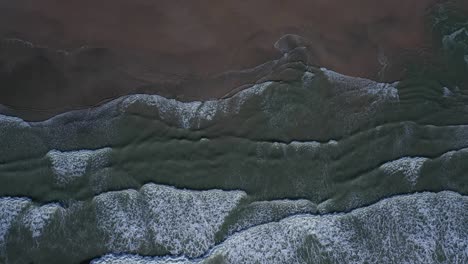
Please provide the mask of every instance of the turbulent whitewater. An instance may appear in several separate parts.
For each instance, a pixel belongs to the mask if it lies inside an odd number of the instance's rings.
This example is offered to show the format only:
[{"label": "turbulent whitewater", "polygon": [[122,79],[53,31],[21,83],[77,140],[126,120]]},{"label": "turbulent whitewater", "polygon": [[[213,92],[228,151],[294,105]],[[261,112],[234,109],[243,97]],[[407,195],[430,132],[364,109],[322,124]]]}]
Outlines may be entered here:
[{"label": "turbulent whitewater", "polygon": [[452,192],[442,192],[440,193],[420,193],[389,198],[368,207],[357,209],[349,213],[317,216],[313,215],[298,215],[286,218],[280,221],[257,226],[235,234],[214,249],[202,259],[191,260],[187,259],[150,258],[128,255],[119,256],[109,255],[91,262],[95,264],[120,263],[249,263],[412,263],[466,263],[468,259],[468,220],[468,198]]}]

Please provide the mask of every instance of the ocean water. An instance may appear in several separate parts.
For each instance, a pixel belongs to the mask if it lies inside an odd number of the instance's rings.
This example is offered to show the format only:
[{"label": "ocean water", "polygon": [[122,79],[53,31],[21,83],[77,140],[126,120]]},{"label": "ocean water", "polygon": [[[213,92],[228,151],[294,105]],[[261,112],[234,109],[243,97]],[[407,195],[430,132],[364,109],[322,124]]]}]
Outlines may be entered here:
[{"label": "ocean water", "polygon": [[462,263],[468,262],[467,220],[468,198],[448,191],[437,193],[418,193],[387,198],[370,206],[357,209],[347,213],[320,215],[301,214],[259,225],[234,234],[199,259],[167,258],[152,258],[133,255],[107,255],[92,262],[94,264],[121,263],[314,263]]},{"label": "ocean water", "polygon": [[201,102],[183,102],[156,95],[137,94],[121,97],[96,108],[67,112],[42,122],[28,122],[16,117],[0,116],[0,263],[336,263],[468,263],[468,186],[466,180],[468,169],[468,98],[462,90],[443,86],[430,86],[423,93],[420,86],[406,82],[384,83],[344,75],[327,69],[305,66],[291,69],[296,77],[287,81],[261,81],[227,98]]}]

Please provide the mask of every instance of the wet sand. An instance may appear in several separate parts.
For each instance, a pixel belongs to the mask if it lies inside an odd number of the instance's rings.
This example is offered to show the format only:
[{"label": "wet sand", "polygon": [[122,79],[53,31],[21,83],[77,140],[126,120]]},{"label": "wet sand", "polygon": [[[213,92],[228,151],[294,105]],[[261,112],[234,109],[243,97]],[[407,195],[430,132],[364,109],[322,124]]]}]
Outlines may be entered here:
[{"label": "wet sand", "polygon": [[309,54],[309,63],[326,67],[345,74],[392,82],[402,76],[402,60],[407,54],[430,50],[428,34],[424,24],[424,16],[434,0],[389,1],[359,0],[346,1],[332,0],[294,1],[289,2],[260,0],[247,3],[236,1],[197,1],[197,3],[165,0],[148,2],[143,0],[59,1],[53,0],[35,1],[20,0],[0,3],[0,36],[3,40],[0,51],[0,103],[11,107],[2,111],[19,115],[27,119],[43,119],[56,113],[97,104],[108,98],[135,93],[155,93],[184,100],[217,98],[242,85],[253,82],[259,77],[257,72],[247,76],[236,71],[252,67],[281,57],[281,53],[273,45],[283,34],[295,34],[304,37]]}]

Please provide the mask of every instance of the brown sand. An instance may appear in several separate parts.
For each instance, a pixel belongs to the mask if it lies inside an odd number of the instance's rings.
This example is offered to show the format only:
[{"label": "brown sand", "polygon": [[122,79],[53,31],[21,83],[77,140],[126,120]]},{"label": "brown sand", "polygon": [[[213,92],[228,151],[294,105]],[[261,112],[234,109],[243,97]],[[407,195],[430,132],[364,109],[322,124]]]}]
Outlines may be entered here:
[{"label": "brown sand", "polygon": [[[313,63],[347,74],[389,81],[401,77],[401,58],[405,53],[427,48],[428,37],[424,24],[424,17],[428,7],[437,0],[295,0],[291,1],[269,0],[242,1],[212,0],[187,1],[167,0],[150,1],[146,0],[16,0],[0,2],[0,38],[9,39],[2,41],[0,52],[0,103],[11,106],[21,115],[30,119],[40,119],[73,108],[94,105],[106,98],[137,92],[156,93],[188,100],[220,97],[236,87],[252,81],[253,75],[243,81],[244,75],[225,77],[213,77],[225,72],[249,68],[280,57],[280,52],[272,46],[284,33],[296,34],[305,37]],[[35,48],[16,40],[10,39],[19,39],[31,42]],[[83,46],[96,47],[95,49],[78,49]],[[67,50],[68,54],[55,50]]]}]

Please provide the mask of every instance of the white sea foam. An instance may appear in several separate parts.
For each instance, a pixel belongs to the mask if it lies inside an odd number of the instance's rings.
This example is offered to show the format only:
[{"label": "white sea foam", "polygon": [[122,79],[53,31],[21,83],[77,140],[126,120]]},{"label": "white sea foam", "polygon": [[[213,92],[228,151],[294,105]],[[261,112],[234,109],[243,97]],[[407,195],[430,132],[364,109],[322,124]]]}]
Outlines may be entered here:
[{"label": "white sea foam", "polygon": [[322,143],[315,141],[307,141],[303,142],[297,141],[292,141],[289,145],[296,149],[303,149],[312,150],[316,149],[321,146],[336,146],[338,143],[338,141],[334,140],[329,140],[328,142]]},{"label": "white sea foam", "polygon": [[449,88],[445,87],[443,87],[443,96],[445,97],[449,97],[453,95],[453,93]]},{"label": "white sea foam", "polygon": [[314,141],[304,142],[294,141],[289,144],[289,145],[298,150],[301,149],[314,150],[318,148],[322,145],[320,142]]},{"label": "white sea foam", "polygon": [[136,255],[114,255],[110,254],[102,257],[98,259],[92,261],[91,264],[187,264],[198,263],[198,261],[192,261],[187,259],[183,257],[178,258],[156,257],[144,257]]},{"label": "white sea foam", "polygon": [[421,169],[423,165],[428,159],[423,157],[404,157],[397,160],[392,161],[384,164],[380,167],[384,172],[391,175],[399,173],[402,173],[411,185],[416,185],[418,177],[419,177]]},{"label": "white sea foam", "polygon": [[109,255],[91,262],[95,264],[118,264],[122,263],[151,264],[176,263],[180,264],[195,263],[255,263],[259,264],[306,263],[348,263],[352,264],[365,263],[400,263],[423,264],[430,263],[465,264],[468,260],[468,198],[452,192],[445,191],[440,193],[419,193],[388,198],[368,207],[357,209],[349,213],[322,215],[297,215],[279,221],[256,226],[233,235],[221,244],[215,247],[203,258],[190,261],[186,259],[155,258],[125,255],[121,256]]},{"label": "white sea foam", "polygon": [[315,74],[311,72],[307,71],[305,72],[304,73],[302,79],[303,85],[306,87],[311,87],[314,79],[315,79]]},{"label": "white sea foam", "polygon": [[309,153],[315,153],[326,147],[337,146],[338,142],[334,140],[330,140],[324,143],[316,141],[293,141],[289,143],[277,142],[257,142],[256,154],[259,159],[262,159],[270,153],[271,149],[280,149],[284,157],[291,153],[302,155],[301,152],[305,151]]},{"label": "white sea foam", "polygon": [[344,75],[327,69],[325,68],[321,68],[322,71],[328,79],[333,84],[339,89],[343,89],[345,91],[360,91],[366,94],[376,96],[383,100],[387,100],[398,101],[399,99],[398,91],[396,87],[398,83],[381,83],[373,81],[368,79]]},{"label": "white sea foam", "polygon": [[456,143],[456,146],[453,146],[458,148],[461,147],[467,147],[468,145],[468,125],[459,125],[457,126],[450,126],[447,128],[453,128],[454,132],[454,136],[453,139]]},{"label": "white sea foam", "polygon": [[172,187],[150,184],[145,184],[139,192],[132,190],[105,193],[94,198],[98,220],[98,226],[109,236],[108,245],[109,250],[116,252],[134,252],[144,245],[161,246],[173,255],[183,255],[194,257],[201,255],[214,245],[214,236],[224,221],[225,217],[235,208],[238,203],[246,194],[240,191],[223,191],[219,190],[197,191],[180,190]]},{"label": "white sea foam", "polygon": [[144,198],[148,203],[149,216],[153,221],[149,222],[148,226],[154,235],[154,240],[157,244],[164,245],[169,252],[174,255],[184,254],[191,257],[198,256],[202,254],[214,245],[214,236],[224,221],[225,217],[233,210],[241,199],[247,195],[243,192],[239,191],[228,191],[215,190],[195,192],[197,191],[178,190],[171,187],[148,184],[143,187],[141,191]]},{"label": "white sea foam", "polygon": [[60,211],[65,211],[60,205],[56,204],[47,204],[39,207],[33,206],[29,207],[25,213],[22,217],[22,223],[31,231],[32,237],[36,239],[40,237],[44,228],[48,225],[56,213]]},{"label": "white sea foam", "polygon": [[[270,223],[252,228],[234,235],[213,251],[212,256],[221,255],[227,263],[323,263],[327,260],[332,263],[465,263],[468,259],[468,225],[468,199],[457,194],[449,192],[444,192],[439,194],[425,193],[390,198],[369,207],[359,209],[347,214],[337,214],[321,216],[313,216],[307,215],[291,217],[276,223]],[[441,262],[436,262],[434,258],[439,247],[446,260]]]},{"label": "white sea foam", "polygon": [[124,191],[110,192],[102,194],[94,198],[94,202],[96,206],[97,224],[100,229],[106,233],[108,237],[106,241],[108,249],[117,252],[136,252],[148,239],[146,229],[145,217],[138,191],[134,190],[126,190]]},{"label": "white sea foam", "polygon": [[[28,123],[18,118],[4,117],[9,123],[13,122],[22,126],[39,126],[56,124],[61,124],[65,122],[71,117],[87,116],[85,117],[96,116],[103,112],[115,114],[127,111],[129,107],[135,104],[142,104],[153,108],[161,120],[174,123],[178,127],[186,129],[198,129],[205,123],[214,120],[217,116],[221,117],[229,113],[238,114],[247,101],[254,97],[262,96],[265,92],[274,82],[269,81],[256,84],[235,94],[231,97],[222,99],[203,101],[182,102],[174,99],[167,98],[157,95],[138,94],[125,96],[111,101],[101,106],[85,111],[84,110],[72,111],[60,114],[45,121]],[[359,93],[358,95],[364,94],[373,95],[380,99],[398,100],[398,93],[396,89],[396,84],[380,83],[367,79],[347,76],[322,68],[322,70],[331,82],[336,85],[338,89]],[[307,70],[303,75],[303,84],[306,86],[311,86],[315,75]],[[278,117],[278,113],[270,113],[272,120]],[[269,100],[266,96],[263,100]],[[0,117],[0,124],[6,122],[2,122]]]},{"label": "white sea foam", "polygon": [[83,176],[88,170],[96,170],[106,165],[108,161],[108,156],[111,150],[110,148],[102,148],[104,149],[92,150],[83,150],[63,152],[56,150],[52,150],[47,153],[47,156],[50,160],[52,164],[52,168],[56,177],[56,181],[58,185],[63,186],[73,182],[78,178]]},{"label": "white sea foam", "polygon": [[443,43],[444,48],[448,50],[453,48],[453,47],[457,44],[453,42],[457,40],[455,39],[461,35],[463,35],[468,36],[468,30],[467,30],[463,27],[459,29],[448,35],[445,35],[442,40],[442,45]]},{"label": "white sea foam", "polygon": [[239,109],[250,97],[255,96],[259,96],[263,94],[267,88],[273,84],[273,82],[268,81],[270,82],[267,82],[256,84],[249,88],[243,90],[236,94],[232,97],[224,100],[226,100],[235,101],[236,105],[236,111],[239,112]]},{"label": "white sea foam", "polygon": [[238,219],[236,219],[235,223],[229,227],[229,234],[258,225],[279,220],[291,215],[300,214],[313,214],[317,212],[317,206],[309,200],[304,200],[286,200],[264,201],[257,201],[252,203],[245,207],[242,211],[238,212]]},{"label": "white sea foam", "polygon": [[18,216],[25,208],[31,204],[31,200],[26,198],[18,198],[2,197],[0,200],[0,253],[2,253],[4,249],[5,245],[5,240],[11,226]]},{"label": "white sea foam", "polygon": [[447,163],[451,161],[456,155],[459,155],[468,154],[468,148],[464,148],[462,149],[456,150],[452,150],[442,154],[438,159],[440,159],[443,163]]},{"label": "white sea foam", "polygon": [[176,120],[178,126],[185,129],[195,128],[199,128],[202,122],[213,120],[217,114],[224,114],[228,112],[238,113],[247,100],[252,97],[261,95],[268,86],[272,84],[272,82],[266,82],[264,83],[256,84],[251,87],[241,91],[230,98],[216,100],[204,101],[181,102],[174,99],[170,99],[157,95],[152,95],[140,94],[127,96],[122,102],[121,107],[121,111],[125,111],[132,105],[136,103],[144,104],[155,108],[161,119],[167,121]]},{"label": "white sea foam", "polygon": [[0,113],[0,133],[3,128],[13,127],[26,128],[30,127],[29,123],[25,122],[23,119],[16,117],[1,115]]}]

